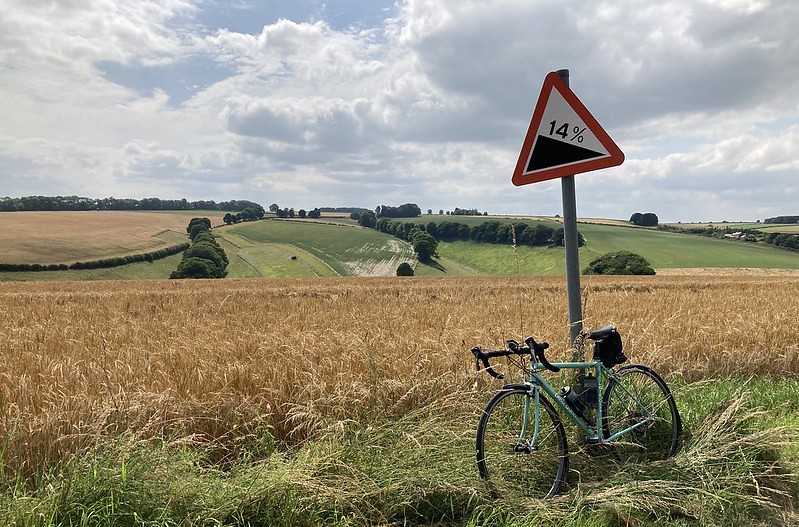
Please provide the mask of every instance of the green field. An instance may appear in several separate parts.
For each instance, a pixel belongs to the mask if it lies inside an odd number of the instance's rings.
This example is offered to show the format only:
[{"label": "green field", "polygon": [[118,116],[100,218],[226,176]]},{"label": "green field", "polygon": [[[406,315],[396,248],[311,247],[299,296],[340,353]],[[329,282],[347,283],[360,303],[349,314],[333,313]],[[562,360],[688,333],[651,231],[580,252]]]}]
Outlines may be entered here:
[{"label": "green field", "polygon": [[386,275],[392,273],[401,262],[415,262],[415,257],[409,244],[386,234],[353,225],[314,222],[269,220],[242,224],[216,229],[216,234],[229,241],[243,240],[248,246],[242,245],[236,254],[245,260],[263,276],[271,277]]},{"label": "green field", "polygon": [[719,230],[733,229],[748,230],[758,230],[767,233],[782,233],[799,234],[799,224],[772,224],[752,222],[723,222],[719,223],[707,222],[702,223],[669,223],[668,226],[687,230],[694,228],[713,228]]},{"label": "green field", "polygon": [[757,228],[763,232],[770,233],[774,232],[776,233],[799,234],[799,224],[793,224],[789,225],[775,225],[761,226]]},{"label": "green field", "polygon": [[[586,267],[590,261],[605,253],[626,250],[637,253],[645,257],[654,268],[748,268],[799,269],[799,253],[740,241],[724,240],[666,232],[652,229],[580,223],[577,230],[586,238],[586,245],[579,250],[581,268]],[[439,252],[443,258],[457,262],[480,274],[501,275],[521,274],[526,275],[559,275],[565,273],[565,260],[563,248],[518,247],[515,251],[512,246],[460,241],[439,244]]]},{"label": "green field", "polygon": [[587,244],[580,252],[582,264],[604,253],[623,250],[628,250],[644,256],[654,268],[740,267],[794,269],[799,268],[799,253],[740,241],[725,240],[666,232],[651,229],[612,227],[590,224],[580,224],[577,229],[585,236]]},{"label": "green field", "polygon": [[[415,274],[422,276],[519,275],[555,276],[566,273],[563,248],[531,247],[478,243],[469,241],[439,242],[438,257],[430,264],[418,264],[410,244],[387,234],[355,225],[352,219],[336,218],[332,221],[322,220],[269,220],[231,225],[218,225],[213,229],[229,259],[228,276],[232,278],[292,278],[350,276],[391,276],[402,261],[415,264]],[[580,267],[585,268],[590,261],[605,253],[626,250],[642,255],[656,269],[685,268],[736,268],[799,269],[799,253],[753,243],[668,232],[650,228],[633,227],[618,221],[587,220],[578,224],[578,230],[586,238],[586,245],[580,248]],[[110,279],[167,279],[181,259],[178,255],[152,263],[139,263],[110,269],[16,273],[0,273],[0,280],[87,280]],[[411,220],[417,223],[452,221],[474,226],[487,221],[541,223],[556,227],[560,225],[557,221],[544,218],[481,217],[426,215]],[[166,229],[156,236],[169,244],[185,241],[185,234]],[[793,226],[767,226],[762,230],[789,229]]]}]

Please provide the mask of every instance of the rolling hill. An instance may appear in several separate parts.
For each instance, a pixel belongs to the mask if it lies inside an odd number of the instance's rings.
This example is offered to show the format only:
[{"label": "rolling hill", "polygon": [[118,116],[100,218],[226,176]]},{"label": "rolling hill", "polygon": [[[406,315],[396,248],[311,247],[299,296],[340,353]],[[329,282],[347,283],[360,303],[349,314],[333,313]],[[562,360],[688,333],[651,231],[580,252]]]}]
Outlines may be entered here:
[{"label": "rolling hill", "polygon": [[[268,220],[223,226],[218,215],[212,214],[216,234],[230,259],[229,278],[276,277],[391,276],[401,262],[417,263],[410,244],[389,235],[360,227],[346,217],[324,217],[320,220]],[[581,267],[606,252],[627,250],[643,255],[656,270],[711,268],[785,269],[799,270],[799,253],[736,240],[725,240],[630,226],[622,222],[592,220],[577,227],[587,242],[580,250]],[[188,222],[188,216],[157,213],[104,213],[104,224],[116,222],[117,230],[96,229],[89,223],[82,229],[75,229],[75,212],[52,212],[36,219],[43,225],[69,225],[64,229],[50,228],[49,237],[39,238],[14,223],[31,218],[14,214],[0,216],[6,255],[14,255],[15,260],[34,262],[46,255],[48,261],[68,263],[84,254],[134,253],[139,247],[156,246],[186,237],[181,225]],[[432,265],[416,264],[416,274],[426,276],[499,275],[529,275],[556,276],[566,273],[562,248],[528,247],[457,241],[439,243],[439,256]],[[25,273],[0,273],[0,280],[166,279],[181,257],[177,255],[157,262],[132,264],[117,268],[86,271],[48,271]],[[414,219],[420,223],[454,221],[474,225],[487,221],[544,223],[557,227],[557,220],[548,218],[427,216]],[[135,229],[121,229],[126,224],[135,225]],[[70,215],[69,222],[59,215]]]}]

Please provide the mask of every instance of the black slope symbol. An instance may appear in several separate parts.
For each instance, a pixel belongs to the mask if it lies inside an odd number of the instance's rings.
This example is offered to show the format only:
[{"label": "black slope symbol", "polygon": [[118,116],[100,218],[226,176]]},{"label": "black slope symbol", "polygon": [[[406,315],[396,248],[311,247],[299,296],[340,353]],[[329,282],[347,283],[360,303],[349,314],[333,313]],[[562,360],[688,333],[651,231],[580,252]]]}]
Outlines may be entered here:
[{"label": "black slope symbol", "polygon": [[529,160],[525,173],[529,173],[607,155],[605,152],[599,152],[581,147],[573,144],[560,141],[539,134]]}]

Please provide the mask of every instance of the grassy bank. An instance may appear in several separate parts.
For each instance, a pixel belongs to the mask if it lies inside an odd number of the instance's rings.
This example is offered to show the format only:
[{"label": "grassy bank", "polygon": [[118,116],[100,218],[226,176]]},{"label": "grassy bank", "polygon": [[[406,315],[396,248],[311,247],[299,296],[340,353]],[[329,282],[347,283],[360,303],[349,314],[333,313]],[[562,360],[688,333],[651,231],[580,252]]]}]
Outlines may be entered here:
[{"label": "grassy bank", "polygon": [[0,513],[8,525],[149,526],[484,525],[509,526],[538,525],[585,527],[626,525],[722,526],[729,525],[796,525],[799,487],[794,473],[799,466],[799,424],[796,417],[799,381],[727,378],[688,386],[672,379],[685,423],[686,441],[677,456],[664,462],[633,466],[619,465],[610,458],[593,458],[576,450],[572,455],[568,491],[545,503],[516,496],[491,499],[476,474],[473,439],[477,408],[485,401],[466,386],[450,387],[446,379],[419,380],[405,384],[403,395],[416,400],[415,392],[434,390],[425,400],[403,406],[400,400],[386,402],[372,418],[343,419],[334,412],[318,412],[316,430],[304,440],[289,444],[279,442],[266,426],[237,438],[236,455],[219,457],[218,446],[190,436],[147,440],[130,433],[101,437],[84,451],[46,473],[36,475],[35,484],[4,477]]}]

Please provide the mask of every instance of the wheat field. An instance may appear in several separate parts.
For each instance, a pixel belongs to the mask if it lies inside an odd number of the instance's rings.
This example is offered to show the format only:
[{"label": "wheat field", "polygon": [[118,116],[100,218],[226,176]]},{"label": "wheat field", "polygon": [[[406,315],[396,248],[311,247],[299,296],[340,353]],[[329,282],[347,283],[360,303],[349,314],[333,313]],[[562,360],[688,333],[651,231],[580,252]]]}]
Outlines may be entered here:
[{"label": "wheat field", "polygon": [[[169,244],[157,236],[165,231],[173,231],[178,234],[184,233],[192,212],[86,211],[22,211],[0,215],[0,242],[3,248],[2,263],[59,264],[105,258],[150,251]],[[215,217],[218,213],[201,211],[203,216]]]},{"label": "wheat field", "polygon": [[[369,419],[373,415],[399,414],[435,398],[474,390],[481,401],[497,386],[474,371],[471,346],[500,347],[506,338],[522,338],[528,334],[552,344],[550,359],[567,360],[567,298],[564,278],[474,278],[448,279],[384,278],[280,280],[0,283],[0,430],[5,468],[28,478],[109,436],[132,430],[145,437],[194,437],[215,445],[221,458],[236,450],[238,442],[267,426],[278,440],[290,444],[311,435],[323,420]],[[584,324],[590,329],[614,322],[620,329],[630,361],[652,365],[667,377],[680,376],[687,382],[723,375],[799,375],[799,276],[657,277],[583,277]]]}]

